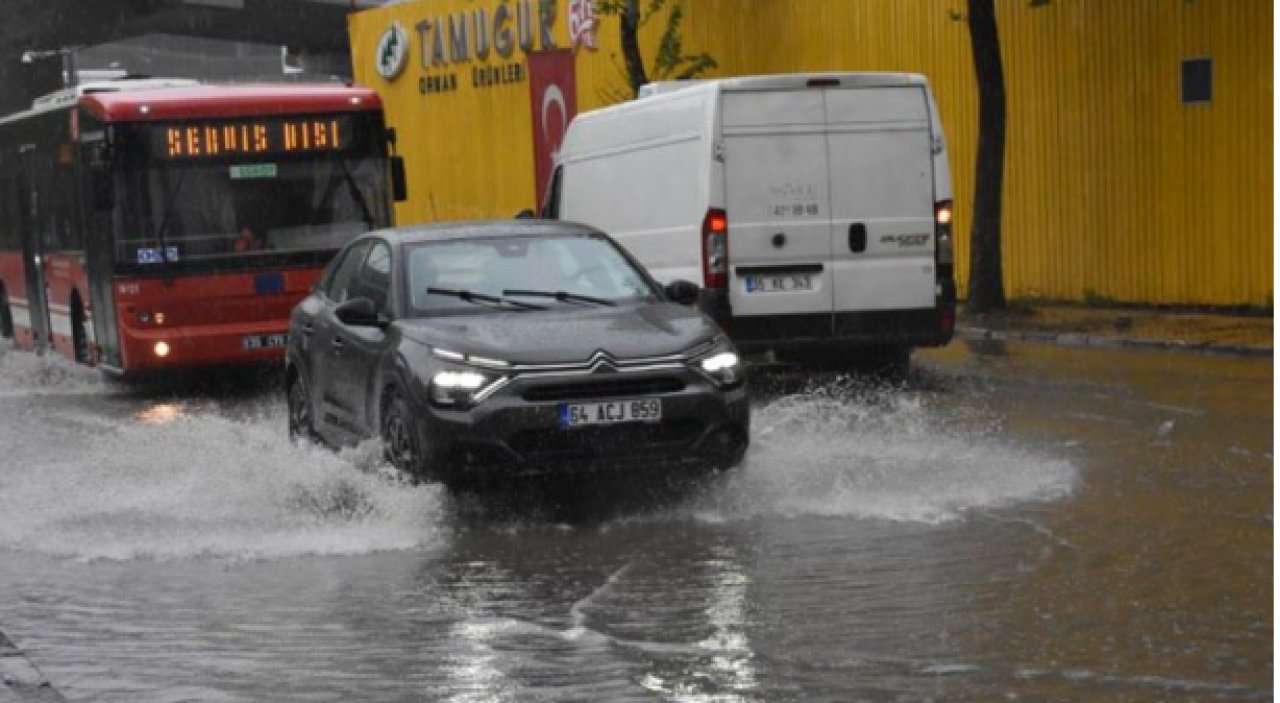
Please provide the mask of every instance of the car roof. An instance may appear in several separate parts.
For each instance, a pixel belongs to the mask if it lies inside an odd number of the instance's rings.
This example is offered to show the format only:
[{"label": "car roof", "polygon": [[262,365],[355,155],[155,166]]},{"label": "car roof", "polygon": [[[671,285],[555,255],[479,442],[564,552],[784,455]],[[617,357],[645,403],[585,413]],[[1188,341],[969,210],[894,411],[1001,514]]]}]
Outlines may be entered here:
[{"label": "car roof", "polygon": [[376,237],[402,244],[408,244],[496,237],[583,236],[603,236],[603,232],[587,225],[563,221],[528,219],[510,219],[457,222],[402,226],[369,232],[365,237]]}]

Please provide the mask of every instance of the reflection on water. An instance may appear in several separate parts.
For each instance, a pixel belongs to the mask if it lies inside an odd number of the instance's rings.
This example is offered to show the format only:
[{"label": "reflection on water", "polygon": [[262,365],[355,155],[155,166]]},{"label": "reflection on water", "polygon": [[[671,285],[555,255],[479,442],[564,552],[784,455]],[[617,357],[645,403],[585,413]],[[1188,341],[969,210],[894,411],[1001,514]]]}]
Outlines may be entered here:
[{"label": "reflection on water", "polygon": [[171,423],[185,415],[185,406],[181,403],[156,403],[136,413],[134,417],[142,423],[160,425]]}]

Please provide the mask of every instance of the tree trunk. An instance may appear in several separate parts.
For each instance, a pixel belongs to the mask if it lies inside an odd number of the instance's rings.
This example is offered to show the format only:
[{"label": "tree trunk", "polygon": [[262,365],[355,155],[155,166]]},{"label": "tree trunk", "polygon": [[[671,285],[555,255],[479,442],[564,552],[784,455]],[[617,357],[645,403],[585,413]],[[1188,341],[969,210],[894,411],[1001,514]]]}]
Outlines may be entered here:
[{"label": "tree trunk", "polygon": [[970,270],[967,309],[971,314],[1006,308],[1002,266],[1001,225],[1006,117],[1006,97],[1004,76],[993,0],[968,0],[968,21],[976,78],[979,90],[979,137],[976,161],[975,193],[970,245]]},{"label": "tree trunk", "polygon": [[633,95],[638,95],[640,87],[649,82],[645,70],[638,41],[638,31],[640,20],[639,0],[626,0],[625,7],[620,17],[621,37],[620,42],[628,78]]}]

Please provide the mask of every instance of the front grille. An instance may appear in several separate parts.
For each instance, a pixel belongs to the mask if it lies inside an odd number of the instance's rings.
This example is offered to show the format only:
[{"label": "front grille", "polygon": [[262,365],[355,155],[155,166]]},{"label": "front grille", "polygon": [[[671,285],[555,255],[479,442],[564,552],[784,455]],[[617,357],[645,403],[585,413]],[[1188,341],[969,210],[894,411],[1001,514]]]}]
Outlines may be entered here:
[{"label": "front grille", "polygon": [[679,392],[685,388],[685,383],[680,379],[671,377],[627,378],[610,377],[606,378],[535,386],[525,390],[522,396],[526,401],[541,402],[632,397]]},{"label": "front grille", "polygon": [[512,449],[527,459],[563,459],[649,456],[669,453],[693,443],[704,431],[703,423],[694,419],[682,419],[650,424],[633,423],[604,427],[526,430],[515,434],[507,442]]}]

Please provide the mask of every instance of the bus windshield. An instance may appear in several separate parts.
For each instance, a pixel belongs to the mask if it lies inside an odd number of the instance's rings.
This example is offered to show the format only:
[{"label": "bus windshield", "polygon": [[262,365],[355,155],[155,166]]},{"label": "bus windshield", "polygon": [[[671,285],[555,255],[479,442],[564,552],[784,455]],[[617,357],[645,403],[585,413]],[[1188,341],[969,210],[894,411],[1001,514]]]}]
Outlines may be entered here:
[{"label": "bus windshield", "polygon": [[135,159],[117,172],[117,224],[114,250],[117,265],[147,267],[158,264],[181,267],[226,262],[238,265],[280,260],[280,254],[334,251],[362,232],[390,225],[390,216],[385,157],[372,148],[359,153],[333,151],[296,154],[266,154],[208,160]]}]

